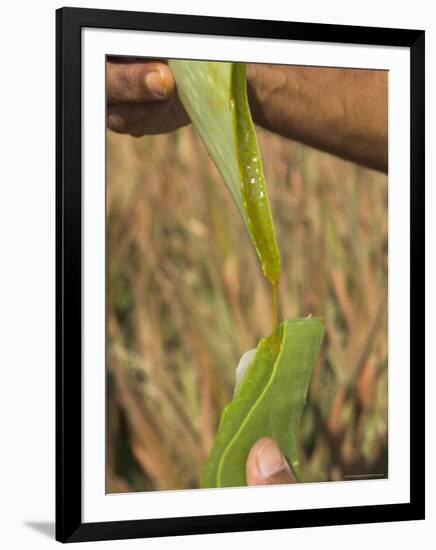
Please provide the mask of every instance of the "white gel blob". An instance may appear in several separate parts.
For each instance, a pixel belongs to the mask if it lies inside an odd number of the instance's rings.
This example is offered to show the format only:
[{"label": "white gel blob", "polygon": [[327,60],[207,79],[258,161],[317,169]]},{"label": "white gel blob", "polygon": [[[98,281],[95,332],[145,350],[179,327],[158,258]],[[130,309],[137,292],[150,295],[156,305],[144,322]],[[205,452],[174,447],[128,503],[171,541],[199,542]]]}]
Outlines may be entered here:
[{"label": "white gel blob", "polygon": [[256,354],[256,348],[246,351],[242,356],[240,360],[236,369],[236,383],[234,391],[233,398],[235,397],[242,381],[246,373],[248,368],[253,361]]}]

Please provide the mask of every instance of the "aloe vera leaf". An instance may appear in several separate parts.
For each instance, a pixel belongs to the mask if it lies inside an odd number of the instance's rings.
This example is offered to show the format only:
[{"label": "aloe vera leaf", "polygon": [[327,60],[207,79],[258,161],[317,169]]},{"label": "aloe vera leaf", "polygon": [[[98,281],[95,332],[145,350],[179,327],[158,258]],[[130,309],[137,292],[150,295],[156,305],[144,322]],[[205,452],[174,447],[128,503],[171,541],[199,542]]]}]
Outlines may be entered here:
[{"label": "aloe vera leaf", "polygon": [[260,261],[264,275],[274,284],[278,282],[281,270],[281,262],[267,192],[260,153],[248,103],[246,87],[246,64],[239,63],[172,60],[168,63],[175,77],[179,97],[229,190],[245,222]]},{"label": "aloe vera leaf", "polygon": [[205,488],[241,486],[246,485],[246,461],[251,448],[261,437],[270,437],[276,440],[298,479],[301,475],[298,456],[298,437],[299,426],[316,357],[321,344],[324,332],[324,323],[322,319],[311,317],[282,322],[279,328],[280,346],[278,355],[274,355],[271,337],[260,340],[255,356],[234,398],[224,409],[213,448],[209,457],[204,466],[201,486]]}]

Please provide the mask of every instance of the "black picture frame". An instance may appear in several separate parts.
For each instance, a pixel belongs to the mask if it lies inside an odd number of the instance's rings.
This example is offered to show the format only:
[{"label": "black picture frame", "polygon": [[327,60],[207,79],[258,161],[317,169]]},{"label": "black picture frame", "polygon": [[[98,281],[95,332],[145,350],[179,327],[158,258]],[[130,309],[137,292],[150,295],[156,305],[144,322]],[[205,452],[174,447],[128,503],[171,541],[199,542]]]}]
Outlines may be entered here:
[{"label": "black picture frame", "polygon": [[[425,137],[424,108],[425,89],[424,82],[425,31],[400,29],[270,21],[70,8],[61,8],[56,12],[56,143],[56,178],[57,182],[56,211],[56,365],[56,539],[62,542],[86,541],[301,527],[424,519],[425,450],[424,427],[424,254],[424,141]],[[410,503],[223,515],[86,523],[82,523],[82,406],[81,402],[82,324],[82,245],[81,130],[82,111],[81,104],[81,31],[84,27],[214,35],[406,47],[410,49],[411,76],[410,81],[411,132],[410,136],[411,246],[411,321],[410,396],[411,402],[410,431]]]}]

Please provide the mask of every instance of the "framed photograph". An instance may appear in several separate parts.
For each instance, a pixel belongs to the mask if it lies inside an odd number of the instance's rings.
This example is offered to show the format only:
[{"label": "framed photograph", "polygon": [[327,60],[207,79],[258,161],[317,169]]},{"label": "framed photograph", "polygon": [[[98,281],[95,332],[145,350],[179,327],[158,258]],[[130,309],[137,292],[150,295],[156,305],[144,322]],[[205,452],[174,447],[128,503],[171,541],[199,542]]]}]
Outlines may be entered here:
[{"label": "framed photograph", "polygon": [[57,10],[57,306],[56,539],[68,542],[424,519],[424,31],[412,30],[65,8]]}]

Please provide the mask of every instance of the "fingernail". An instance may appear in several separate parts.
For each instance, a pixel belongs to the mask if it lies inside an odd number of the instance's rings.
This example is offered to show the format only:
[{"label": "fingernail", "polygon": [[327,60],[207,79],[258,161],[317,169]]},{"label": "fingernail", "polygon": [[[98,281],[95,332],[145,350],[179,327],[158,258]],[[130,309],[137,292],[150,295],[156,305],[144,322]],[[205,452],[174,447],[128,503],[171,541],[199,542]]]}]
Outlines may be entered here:
[{"label": "fingernail", "polygon": [[266,479],[288,468],[285,457],[281,452],[277,444],[274,440],[267,440],[257,453],[256,462],[258,470],[262,478]]},{"label": "fingernail", "polygon": [[167,92],[164,79],[159,71],[152,71],[146,75],[145,80],[146,85],[149,92],[157,98],[166,98]]}]

